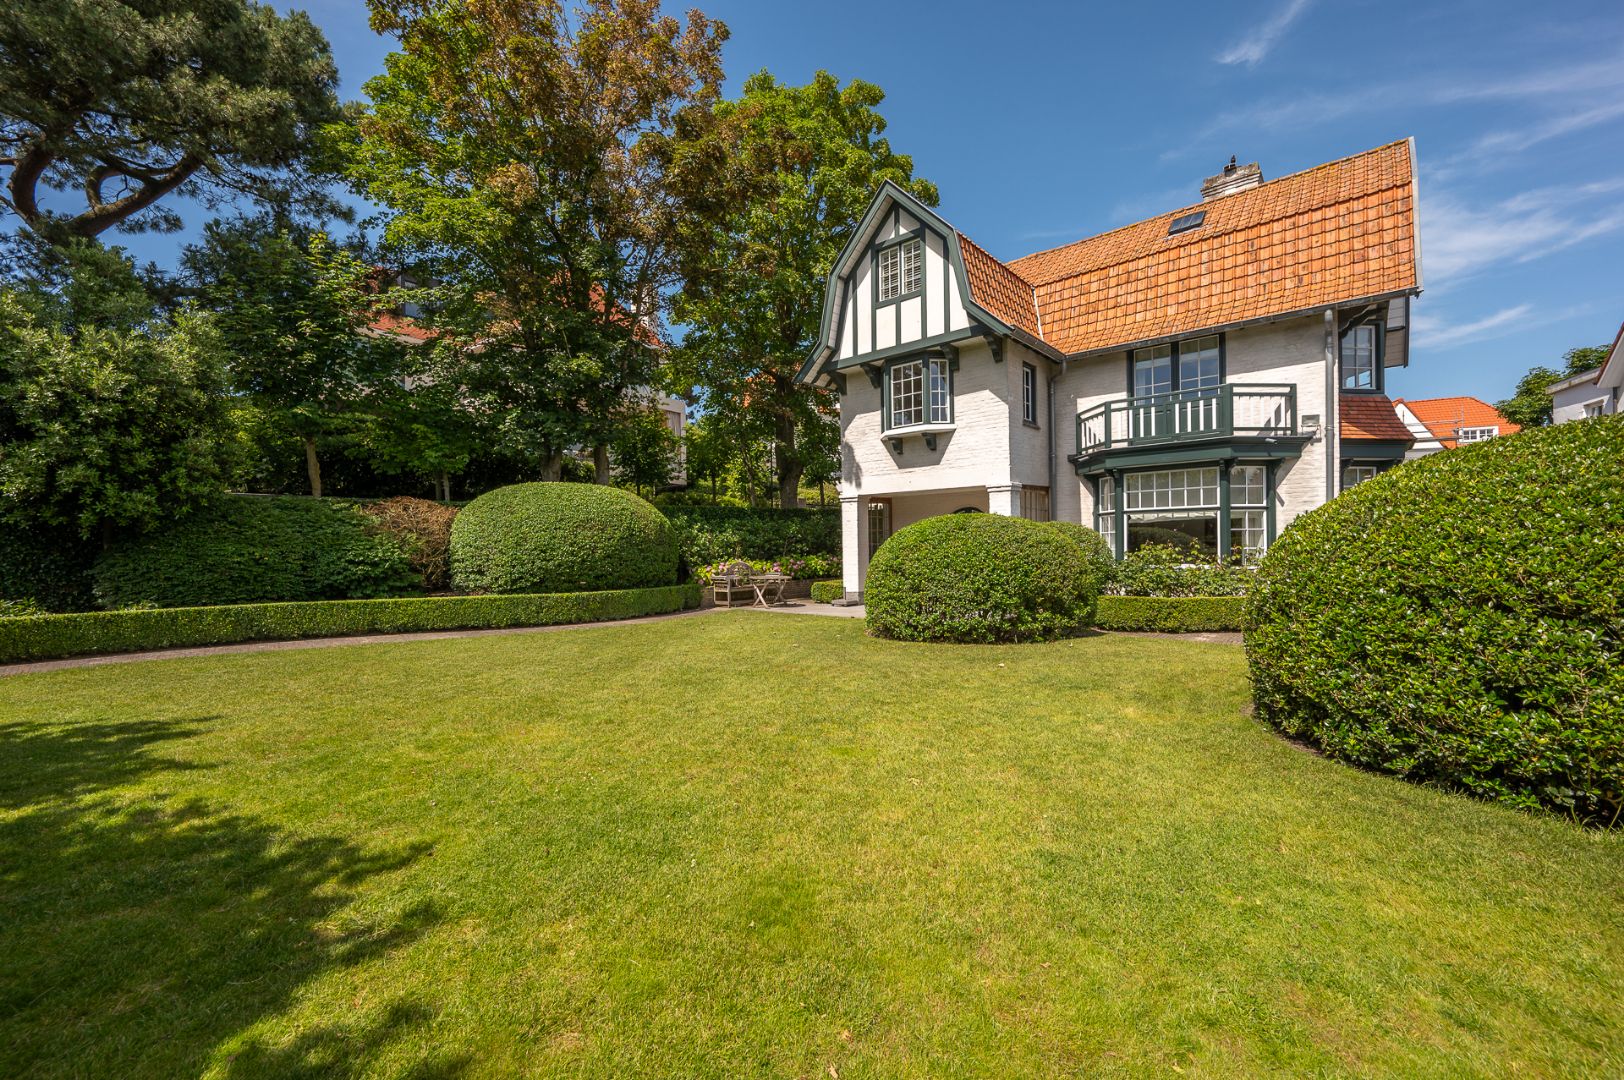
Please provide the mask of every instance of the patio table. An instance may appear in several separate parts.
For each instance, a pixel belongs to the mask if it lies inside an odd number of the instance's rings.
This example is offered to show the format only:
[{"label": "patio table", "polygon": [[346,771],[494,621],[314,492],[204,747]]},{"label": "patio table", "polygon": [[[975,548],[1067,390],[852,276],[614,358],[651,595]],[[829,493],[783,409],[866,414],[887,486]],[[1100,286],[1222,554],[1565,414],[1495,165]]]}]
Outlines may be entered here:
[{"label": "patio table", "polygon": [[791,580],[790,575],[766,573],[751,575],[750,582],[756,597],[753,606],[770,607],[782,602],[782,595],[787,584]]}]

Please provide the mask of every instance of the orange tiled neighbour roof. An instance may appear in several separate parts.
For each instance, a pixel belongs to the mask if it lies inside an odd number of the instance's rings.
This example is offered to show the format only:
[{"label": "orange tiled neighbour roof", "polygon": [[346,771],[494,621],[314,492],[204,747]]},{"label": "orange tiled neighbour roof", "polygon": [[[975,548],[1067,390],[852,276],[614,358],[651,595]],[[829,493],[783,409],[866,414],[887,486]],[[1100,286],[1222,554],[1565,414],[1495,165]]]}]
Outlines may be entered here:
[{"label": "orange tiled neighbour roof", "polygon": [[1413,442],[1411,432],[1397,414],[1393,403],[1386,395],[1364,394],[1346,394],[1339,398],[1339,430],[1341,439]]},{"label": "orange tiled neighbour roof", "polygon": [[1398,399],[1446,449],[1456,446],[1458,429],[1468,427],[1498,427],[1501,436],[1520,432],[1520,425],[1510,422],[1492,406],[1474,397],[1447,397],[1412,401]]},{"label": "orange tiled neighbour roof", "polygon": [[[1419,288],[1412,157],[1408,140],[1404,140],[1005,264],[964,240],[966,271],[975,300],[1007,322],[1035,333],[1065,354],[1088,352]],[[1196,210],[1206,211],[1203,225],[1169,236],[1172,219]],[[1031,301],[1022,298],[1023,287],[1031,290]]]}]

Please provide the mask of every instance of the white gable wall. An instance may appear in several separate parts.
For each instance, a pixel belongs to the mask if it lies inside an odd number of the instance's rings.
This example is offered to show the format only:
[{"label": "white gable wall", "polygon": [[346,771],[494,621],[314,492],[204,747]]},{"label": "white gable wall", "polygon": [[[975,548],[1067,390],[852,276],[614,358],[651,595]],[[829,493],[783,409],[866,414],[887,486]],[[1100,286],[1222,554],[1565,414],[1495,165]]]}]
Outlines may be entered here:
[{"label": "white gable wall", "polygon": [[[951,258],[950,238],[937,232],[896,206],[882,218],[869,245],[855,254],[840,298],[841,324],[836,333],[836,362],[846,361],[970,327],[972,321],[960,294],[960,283]],[[877,250],[896,238],[915,232],[924,239],[921,294],[897,302],[875,303],[875,266]]]}]

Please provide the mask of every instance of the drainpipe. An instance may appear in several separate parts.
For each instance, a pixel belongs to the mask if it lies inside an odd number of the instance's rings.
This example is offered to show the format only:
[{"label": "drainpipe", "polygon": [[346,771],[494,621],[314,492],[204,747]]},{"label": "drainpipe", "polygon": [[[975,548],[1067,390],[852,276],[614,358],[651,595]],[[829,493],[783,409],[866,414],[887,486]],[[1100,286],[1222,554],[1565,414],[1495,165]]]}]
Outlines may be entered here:
[{"label": "drainpipe", "polygon": [[1337,317],[1334,309],[1327,309],[1324,314],[1326,375],[1325,380],[1325,391],[1326,409],[1321,421],[1321,432],[1326,441],[1325,449],[1326,463],[1326,488],[1325,501],[1329,501],[1337,496],[1337,440],[1335,436],[1339,431],[1339,409],[1337,371]]},{"label": "drainpipe", "polygon": [[1047,382],[1047,435],[1049,494],[1049,512],[1051,521],[1056,519],[1056,508],[1058,495],[1057,482],[1057,457],[1055,440],[1058,436],[1055,426],[1055,376],[1052,370]]}]

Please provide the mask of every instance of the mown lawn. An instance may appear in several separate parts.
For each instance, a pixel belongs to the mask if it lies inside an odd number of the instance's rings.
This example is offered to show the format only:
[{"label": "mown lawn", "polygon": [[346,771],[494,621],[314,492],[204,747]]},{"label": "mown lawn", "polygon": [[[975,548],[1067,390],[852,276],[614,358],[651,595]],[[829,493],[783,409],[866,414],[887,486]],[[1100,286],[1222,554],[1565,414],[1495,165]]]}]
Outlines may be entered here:
[{"label": "mown lawn", "polygon": [[1243,653],[1233,646],[1115,636],[1033,647],[933,647],[869,641],[855,622],[740,612],[659,623],[540,634],[119,665],[0,680],[0,1076],[802,1076],[1484,1075],[1621,1076],[1624,1065],[1624,839],[1361,773],[1293,748],[1247,718]]}]

